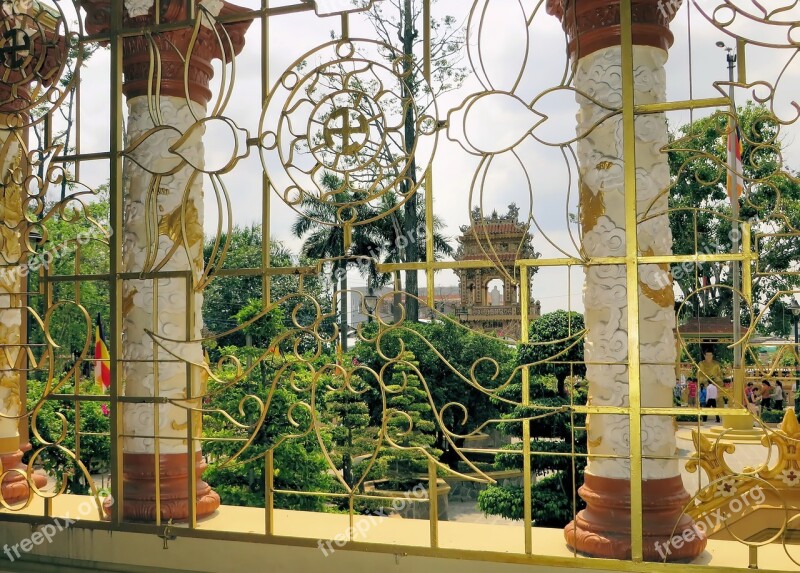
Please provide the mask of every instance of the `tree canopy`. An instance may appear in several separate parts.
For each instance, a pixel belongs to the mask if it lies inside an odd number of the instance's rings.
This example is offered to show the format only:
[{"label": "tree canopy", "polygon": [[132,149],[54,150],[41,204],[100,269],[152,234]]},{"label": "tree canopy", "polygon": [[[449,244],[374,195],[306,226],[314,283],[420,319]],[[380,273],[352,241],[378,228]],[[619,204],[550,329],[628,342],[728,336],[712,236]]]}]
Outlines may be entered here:
[{"label": "tree canopy", "polygon": [[[794,289],[800,282],[797,276],[790,274],[800,256],[800,242],[784,233],[797,233],[800,228],[800,183],[796,173],[785,165],[782,153],[781,125],[767,108],[749,102],[738,110],[737,117],[742,147],[743,174],[739,174],[746,191],[739,200],[740,220],[751,224],[754,239],[758,234],[759,273],[754,275],[752,286],[756,313],[777,291]],[[721,112],[680,127],[672,133],[669,149],[669,161],[672,184],[669,201],[674,253],[680,254],[732,252],[732,211],[727,192],[727,139],[731,131],[729,114]],[[685,303],[686,312],[694,316],[730,316],[732,307],[732,285],[730,264],[706,263],[697,266],[686,264],[674,266],[671,272]],[[771,307],[768,322],[758,327],[762,330],[785,335],[791,322],[786,316],[784,301],[779,300]],[[748,315],[746,305],[742,305],[744,314]]]}]

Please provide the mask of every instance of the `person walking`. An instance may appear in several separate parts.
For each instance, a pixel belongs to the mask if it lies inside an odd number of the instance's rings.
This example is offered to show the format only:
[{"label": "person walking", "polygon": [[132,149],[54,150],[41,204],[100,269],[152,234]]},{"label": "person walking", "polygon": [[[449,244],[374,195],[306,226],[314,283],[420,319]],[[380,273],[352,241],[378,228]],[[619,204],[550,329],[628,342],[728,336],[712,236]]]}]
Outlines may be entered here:
[{"label": "person walking", "polygon": [[706,401],[707,388],[706,383],[702,382],[700,383],[699,398],[699,406],[704,408]]},{"label": "person walking", "polygon": [[773,390],[769,381],[764,379],[762,382],[762,388],[760,393],[761,399],[762,412],[766,410],[772,409],[771,397],[772,397]]},{"label": "person walking", "polygon": [[753,382],[748,382],[746,386],[745,392],[747,405],[747,408],[753,415],[758,416],[759,412],[759,408],[758,405],[760,401],[760,396],[754,386]]},{"label": "person walking", "polygon": [[697,381],[693,378],[689,378],[687,385],[688,395],[688,406],[692,407],[697,405]]},{"label": "person walking", "polygon": [[772,395],[772,399],[774,403],[774,409],[782,411],[784,404],[784,394],[782,384],[780,381],[776,381],[776,386],[774,391]]},{"label": "person walking", "polygon": [[[705,407],[710,408],[718,408],[717,402],[718,396],[718,389],[715,384],[710,384],[706,390],[706,400]],[[719,423],[721,422],[719,414],[716,417],[716,422]],[[707,421],[707,417],[705,414],[703,417],[703,422]]]}]

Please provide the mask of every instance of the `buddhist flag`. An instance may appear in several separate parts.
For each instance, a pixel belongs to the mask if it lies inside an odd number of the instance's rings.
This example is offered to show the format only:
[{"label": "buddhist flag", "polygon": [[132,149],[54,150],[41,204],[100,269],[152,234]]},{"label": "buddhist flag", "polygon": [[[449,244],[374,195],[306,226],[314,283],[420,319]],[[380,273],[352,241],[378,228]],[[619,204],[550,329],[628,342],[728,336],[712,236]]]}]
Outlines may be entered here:
[{"label": "buddhist flag", "polygon": [[[741,136],[738,125],[731,121],[728,138],[727,149],[728,162],[727,191],[732,204],[739,199],[743,191],[743,178],[742,155],[743,149],[741,140]],[[736,178],[735,192],[733,182],[734,174]]]},{"label": "buddhist flag", "polygon": [[106,345],[104,339],[101,319],[98,313],[97,320],[95,350],[95,381],[102,389],[106,389],[110,387],[110,356]]}]

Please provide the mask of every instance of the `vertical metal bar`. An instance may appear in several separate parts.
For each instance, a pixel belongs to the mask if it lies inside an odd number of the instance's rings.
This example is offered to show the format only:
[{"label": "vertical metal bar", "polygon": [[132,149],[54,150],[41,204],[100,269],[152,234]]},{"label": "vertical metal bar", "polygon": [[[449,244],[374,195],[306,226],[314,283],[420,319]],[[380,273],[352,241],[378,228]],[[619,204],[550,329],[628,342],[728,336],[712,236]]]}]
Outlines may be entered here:
[{"label": "vertical metal bar", "polygon": [[[531,435],[529,422],[524,421],[522,426],[523,468],[523,495],[524,541],[526,554],[532,554],[532,499],[531,490],[532,486],[531,465]],[[527,287],[529,283],[529,270],[527,266],[520,266],[520,282],[522,286],[520,296],[521,333],[520,342],[526,345],[529,341],[529,328],[528,330],[530,293]],[[521,400],[523,406],[530,406],[530,373],[528,367],[523,367],[521,372],[522,382]]]},{"label": "vertical metal bar", "polygon": [[[73,72],[76,78],[74,86],[75,92],[75,113],[73,125],[74,125],[75,149],[74,153],[77,157],[81,155],[81,99],[82,88],[81,71],[82,67],[78,66]],[[75,160],[74,175],[76,181],[80,181],[81,162],[79,158]],[[62,153],[66,154],[70,153],[69,149],[65,149]],[[83,48],[80,45],[78,49]]]},{"label": "vertical metal bar", "polygon": [[[269,26],[270,22],[268,14],[269,6],[269,0],[262,0],[262,15],[261,20],[262,24],[261,37],[261,84],[262,106],[266,103],[270,91],[269,68]],[[269,178],[265,170],[262,170],[262,269],[268,269],[271,265],[270,238],[271,227],[270,220],[270,203],[271,199]],[[271,302],[271,277],[265,273],[262,277],[262,299],[265,306]]]},{"label": "vertical metal bar", "polygon": [[748,304],[752,304],[752,272],[750,255],[752,255],[752,242],[751,224],[748,222],[743,222],[741,226],[742,236],[742,253],[745,257],[742,262],[742,292],[745,299]]},{"label": "vertical metal bar", "polygon": [[355,540],[353,535],[355,530],[354,527],[354,492],[351,493],[348,499],[348,523],[347,540],[351,542]]},{"label": "vertical metal bar", "polygon": [[347,13],[343,13],[341,16],[341,36],[342,40],[348,40],[350,36],[349,23],[349,17]]},{"label": "vertical metal bar", "polygon": [[[430,309],[435,310],[435,274],[432,267],[434,260],[434,242],[433,238],[434,228],[433,197],[433,178],[432,167],[428,166],[425,177],[426,181],[425,188],[425,209],[426,247],[426,262],[427,270],[426,274],[427,286],[427,303]],[[418,237],[412,237],[411,240],[418,240]]]},{"label": "vertical metal bar", "polygon": [[[433,224],[434,220],[433,211],[433,177],[432,166],[428,166],[425,176],[426,258],[428,269],[426,274],[428,307],[435,311],[435,299],[434,294],[435,288],[434,273],[430,266],[434,261]],[[432,70],[431,59],[431,0],[423,0],[423,45],[424,49],[423,72],[426,81],[430,83]],[[415,236],[409,239],[418,240]]]},{"label": "vertical metal bar", "polygon": [[109,222],[113,232],[109,240],[110,246],[110,282],[109,286],[110,308],[110,334],[109,364],[111,384],[110,391],[111,491],[114,502],[114,509],[111,518],[112,524],[118,527],[123,519],[124,498],[123,483],[123,452],[122,448],[123,414],[120,410],[121,377],[119,355],[121,347],[122,305],[122,282],[120,278],[122,259],[121,253],[122,247],[123,180],[122,175],[123,124],[122,103],[122,76],[123,40],[119,33],[122,21],[123,2],[110,2],[110,118],[110,205]]},{"label": "vertical metal bar", "polygon": [[626,279],[628,314],[628,343],[630,454],[631,459],[630,474],[631,500],[630,516],[632,561],[643,562],[642,517],[642,484],[641,403],[639,329],[637,204],[636,192],[635,112],[634,73],[631,0],[622,0],[620,4],[621,30],[622,108],[625,205],[626,263]]},{"label": "vertical metal bar", "polygon": [[[81,382],[80,371],[76,360],[75,369],[72,376],[75,416],[74,424],[75,434],[75,442],[74,453],[77,460],[81,460],[81,434],[80,430],[81,426],[81,405],[78,398],[81,393],[80,382]],[[73,272],[76,277],[80,277],[81,245],[77,242]],[[81,281],[77,280],[73,283],[74,293],[74,302],[79,308],[81,305]]]},{"label": "vertical metal bar", "polygon": [[737,82],[741,84],[746,84],[746,49],[747,41],[743,38],[737,38]]},{"label": "vertical metal bar", "polygon": [[749,557],[748,562],[749,560],[748,567],[750,569],[758,569],[758,545],[749,545]]},{"label": "vertical metal bar", "polygon": [[[152,343],[153,353],[152,361],[153,369],[153,393],[151,406],[153,409],[154,463],[154,469],[155,475],[154,480],[155,502],[156,525],[161,525],[161,520],[160,453],[160,448],[161,442],[159,433],[160,423],[160,412],[159,408],[160,404],[155,401],[155,397],[160,396],[159,345]],[[154,333],[161,334],[158,325],[160,315],[158,303],[159,299],[159,282],[157,278],[153,278],[153,285],[152,311],[153,323],[150,327]]]},{"label": "vertical metal bar", "polygon": [[274,535],[274,451],[271,449],[266,452],[265,459],[265,512],[265,532],[268,537]]},{"label": "vertical metal bar", "polygon": [[430,548],[437,548],[439,544],[438,525],[438,496],[437,467],[435,462],[429,459],[428,464],[428,490],[429,512],[430,536]]},{"label": "vertical metal bar", "polygon": [[[731,260],[733,294],[732,303],[734,348],[733,346],[734,394],[740,400],[744,395],[744,371],[742,361],[742,346],[735,343],[741,339],[741,317],[740,298],[738,292],[741,287],[740,266],[739,261]],[[728,135],[726,143],[728,167],[730,176],[728,193],[731,201],[732,213],[731,251],[734,255],[738,255],[740,250],[740,239],[741,227],[739,223],[739,199],[738,189],[739,185],[735,150],[731,149],[731,138],[734,132]],[[728,125],[730,130],[738,129],[737,113],[734,95],[734,63],[738,56],[728,52],[727,56],[729,76],[730,119]]]},{"label": "vertical metal bar", "polygon": [[423,36],[424,52],[423,71],[426,81],[430,81],[432,68],[431,61],[431,0],[423,0],[423,21],[424,27]]},{"label": "vertical metal bar", "polygon": [[[194,411],[190,409],[187,412],[187,456],[188,478],[188,507],[189,511],[188,520],[189,528],[194,529],[197,525],[197,508],[196,504],[197,496],[195,469],[194,424]],[[187,299],[186,308],[186,341],[194,339],[194,318],[195,314],[193,278],[194,270],[190,270],[187,274],[185,284],[185,295]],[[195,377],[197,368],[187,361],[185,365],[186,369],[186,396],[189,407],[194,408],[194,391]]]}]

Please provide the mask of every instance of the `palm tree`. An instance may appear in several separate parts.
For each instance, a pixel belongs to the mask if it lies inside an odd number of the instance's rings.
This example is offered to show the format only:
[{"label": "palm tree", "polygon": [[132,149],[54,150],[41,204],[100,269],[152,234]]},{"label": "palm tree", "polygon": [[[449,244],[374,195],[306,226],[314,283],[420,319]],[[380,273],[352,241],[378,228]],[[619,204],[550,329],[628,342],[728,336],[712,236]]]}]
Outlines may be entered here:
[{"label": "palm tree", "polygon": [[[397,195],[391,192],[384,195],[381,200],[380,211],[391,213],[375,222],[385,240],[383,251],[383,263],[397,263],[405,261],[403,243],[414,241],[421,261],[426,261],[426,228],[420,227],[421,233],[417,232],[419,222],[425,221],[425,202],[423,197],[416,205],[417,215],[413,225],[407,225],[405,209],[397,209]],[[439,257],[452,257],[455,251],[441,231],[445,225],[440,218],[434,215],[433,222],[433,233],[434,253]],[[387,274],[377,275],[371,277],[374,286],[384,286],[391,280],[391,276]],[[394,317],[395,321],[399,320],[400,293],[395,295],[394,305],[395,313]],[[407,288],[407,293],[416,294]],[[396,277],[399,281],[399,272]]]},{"label": "palm tree", "polygon": [[[360,193],[344,188],[342,180],[331,172],[324,172],[321,183],[327,191],[332,193],[330,201],[323,202],[305,196],[301,205],[302,211],[293,224],[291,229],[294,236],[301,238],[305,237],[302,249],[304,255],[313,259],[332,259],[334,277],[338,277],[341,301],[340,308],[340,338],[342,351],[347,351],[348,322],[347,277],[348,257],[366,257],[383,250],[383,241],[379,234],[379,229],[373,225],[360,225],[353,227],[350,252],[345,247],[345,227],[339,220],[337,214],[341,204],[354,202],[360,199]],[[355,207],[358,221],[373,218],[377,212],[369,205],[365,203]]]}]

